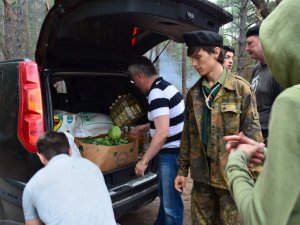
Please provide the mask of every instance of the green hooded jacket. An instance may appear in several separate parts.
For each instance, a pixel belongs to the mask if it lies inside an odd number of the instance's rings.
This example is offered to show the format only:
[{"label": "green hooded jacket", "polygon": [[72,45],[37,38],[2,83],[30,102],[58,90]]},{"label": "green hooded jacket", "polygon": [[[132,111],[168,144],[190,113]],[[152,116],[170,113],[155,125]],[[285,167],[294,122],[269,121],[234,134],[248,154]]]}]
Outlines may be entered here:
[{"label": "green hooded jacket", "polygon": [[300,225],[300,110],[300,20],[300,0],[283,0],[271,14],[263,22],[260,29],[260,37],[267,63],[277,81],[287,89],[280,94],[275,101],[272,108],[269,129],[268,152],[266,160],[262,172],[254,186],[250,173],[246,167],[247,159],[241,150],[230,154],[226,170],[229,183],[229,188],[237,205],[242,218],[245,225]]}]

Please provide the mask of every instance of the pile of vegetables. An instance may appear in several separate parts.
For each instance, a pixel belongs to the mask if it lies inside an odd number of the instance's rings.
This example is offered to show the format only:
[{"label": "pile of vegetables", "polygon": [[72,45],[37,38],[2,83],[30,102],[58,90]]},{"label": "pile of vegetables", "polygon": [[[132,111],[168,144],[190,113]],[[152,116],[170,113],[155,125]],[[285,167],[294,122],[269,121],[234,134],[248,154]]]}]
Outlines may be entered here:
[{"label": "pile of vegetables", "polygon": [[126,138],[121,138],[121,133],[122,135],[121,129],[117,126],[111,126],[108,132],[108,135],[103,137],[89,137],[82,140],[83,143],[98,145],[113,146],[125,144],[128,144],[130,141]]}]

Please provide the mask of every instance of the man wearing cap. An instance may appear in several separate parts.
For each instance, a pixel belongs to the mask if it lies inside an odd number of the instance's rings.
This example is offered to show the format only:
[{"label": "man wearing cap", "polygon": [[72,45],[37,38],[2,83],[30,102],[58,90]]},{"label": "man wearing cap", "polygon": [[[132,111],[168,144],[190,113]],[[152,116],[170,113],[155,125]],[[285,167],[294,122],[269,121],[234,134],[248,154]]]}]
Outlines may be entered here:
[{"label": "man wearing cap", "polygon": [[229,46],[223,46],[224,52],[224,61],[223,66],[230,71],[232,70],[233,66],[233,60],[235,52],[235,49],[233,47]]},{"label": "man wearing cap", "polygon": [[249,83],[242,78],[234,75],[223,67],[223,54],[221,49],[223,46],[223,39],[218,33],[207,31],[195,31],[183,35],[184,40],[188,47],[187,54],[192,59],[192,64],[201,77],[191,89],[187,92],[184,124],[179,155],[179,167],[178,174],[175,180],[175,187],[178,191],[182,191],[186,184],[186,177],[190,169],[191,177],[193,180],[191,215],[193,225],[204,224],[226,224],[224,225],[240,224],[240,219],[234,202],[229,193],[225,175],[225,170],[228,154],[225,149],[225,143],[222,137],[228,134],[237,134],[240,132],[244,132],[246,136],[258,141],[262,141],[262,137],[259,123],[259,119],[256,107],[256,102],[255,95],[251,88]]},{"label": "man wearing cap", "polygon": [[260,61],[255,67],[252,73],[252,77],[250,83],[256,94],[257,104],[257,108],[259,115],[260,119],[260,123],[263,136],[265,143],[267,142],[269,118],[272,105],[276,97],[280,94],[283,89],[274,78],[266,63],[261,44],[259,34],[260,25],[255,25],[257,26],[252,27],[247,31],[246,36],[247,37],[246,44],[246,51],[248,52],[252,59]]}]

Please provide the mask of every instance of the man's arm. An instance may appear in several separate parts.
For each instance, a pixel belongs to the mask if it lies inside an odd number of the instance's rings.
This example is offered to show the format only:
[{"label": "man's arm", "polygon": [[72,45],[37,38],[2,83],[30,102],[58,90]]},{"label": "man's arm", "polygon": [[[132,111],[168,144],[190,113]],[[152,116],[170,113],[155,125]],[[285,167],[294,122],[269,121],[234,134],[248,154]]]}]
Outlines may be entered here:
[{"label": "man's arm", "polygon": [[169,124],[170,118],[169,120],[169,115],[162,115],[164,116],[160,116],[154,119],[155,128],[155,132],[153,136],[150,144],[148,148],[143,157],[143,159],[147,161],[148,162],[159,152],[166,141],[169,131]]},{"label": "man's arm", "polygon": [[157,117],[154,119],[155,129],[155,133],[153,136],[148,148],[143,156],[142,160],[137,163],[136,166],[135,171],[138,177],[139,176],[144,176],[144,173],[148,166],[148,162],[160,151],[168,136],[169,128],[169,115],[165,115]]},{"label": "man's arm", "polygon": [[244,90],[242,94],[243,101],[242,102],[241,126],[240,131],[244,132],[245,135],[250,138],[258,142],[262,142],[263,140],[260,124],[258,111],[257,110],[257,106],[255,93],[251,90],[249,86],[247,85],[248,86],[244,86]]},{"label": "man's arm", "polygon": [[[192,133],[197,133],[197,127],[190,127],[190,117],[194,117],[193,103],[191,94],[192,93],[188,92],[186,97],[186,101],[184,115],[184,124],[181,138],[179,155],[178,159],[178,163],[179,167],[177,175],[180,176],[187,177],[189,172],[190,164],[190,156],[191,140],[190,140]],[[184,179],[180,178],[179,181]],[[174,185],[179,185],[178,183]],[[186,185],[184,184],[183,184],[184,187]]]},{"label": "man's arm", "polygon": [[35,220],[26,220],[25,223],[27,225],[44,225],[44,224],[41,220],[37,219],[33,219]]},{"label": "man's arm", "polygon": [[38,218],[38,215],[36,209],[33,204],[32,201],[32,195],[29,189],[29,181],[25,187],[22,198],[22,204],[25,220],[25,224],[28,225],[43,225],[42,221]]}]

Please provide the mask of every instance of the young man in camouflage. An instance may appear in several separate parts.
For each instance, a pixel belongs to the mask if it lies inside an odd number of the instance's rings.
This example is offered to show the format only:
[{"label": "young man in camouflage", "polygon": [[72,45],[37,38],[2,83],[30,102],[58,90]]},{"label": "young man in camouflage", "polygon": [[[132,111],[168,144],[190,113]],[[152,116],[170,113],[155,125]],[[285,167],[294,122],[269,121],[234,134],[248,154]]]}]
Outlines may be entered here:
[{"label": "young man in camouflage", "polygon": [[225,173],[225,168],[227,161],[228,153],[225,149],[225,142],[222,137],[229,134],[237,134],[241,132],[255,140],[262,141],[262,136],[259,123],[259,116],[257,112],[255,95],[247,81],[240,77],[233,75],[222,66],[224,59],[221,49],[223,44],[223,38],[217,33],[206,31],[198,31],[184,34],[184,39],[188,47],[188,56],[192,59],[192,63],[194,67],[201,76],[199,80],[189,91],[186,98],[185,119],[181,142],[179,157],[179,168],[178,175],[175,180],[175,188],[182,191],[186,184],[186,179],[190,167],[191,177],[193,179],[192,200],[192,207],[191,209],[193,225],[204,224],[215,225],[219,224],[230,225],[235,225],[240,224],[240,219],[234,202],[228,190]]},{"label": "young man in camouflage", "polygon": [[229,69],[227,70],[232,71],[233,65],[233,61],[235,53],[235,49],[233,47],[229,46],[223,46],[224,54],[224,62],[223,64],[224,68]]}]

